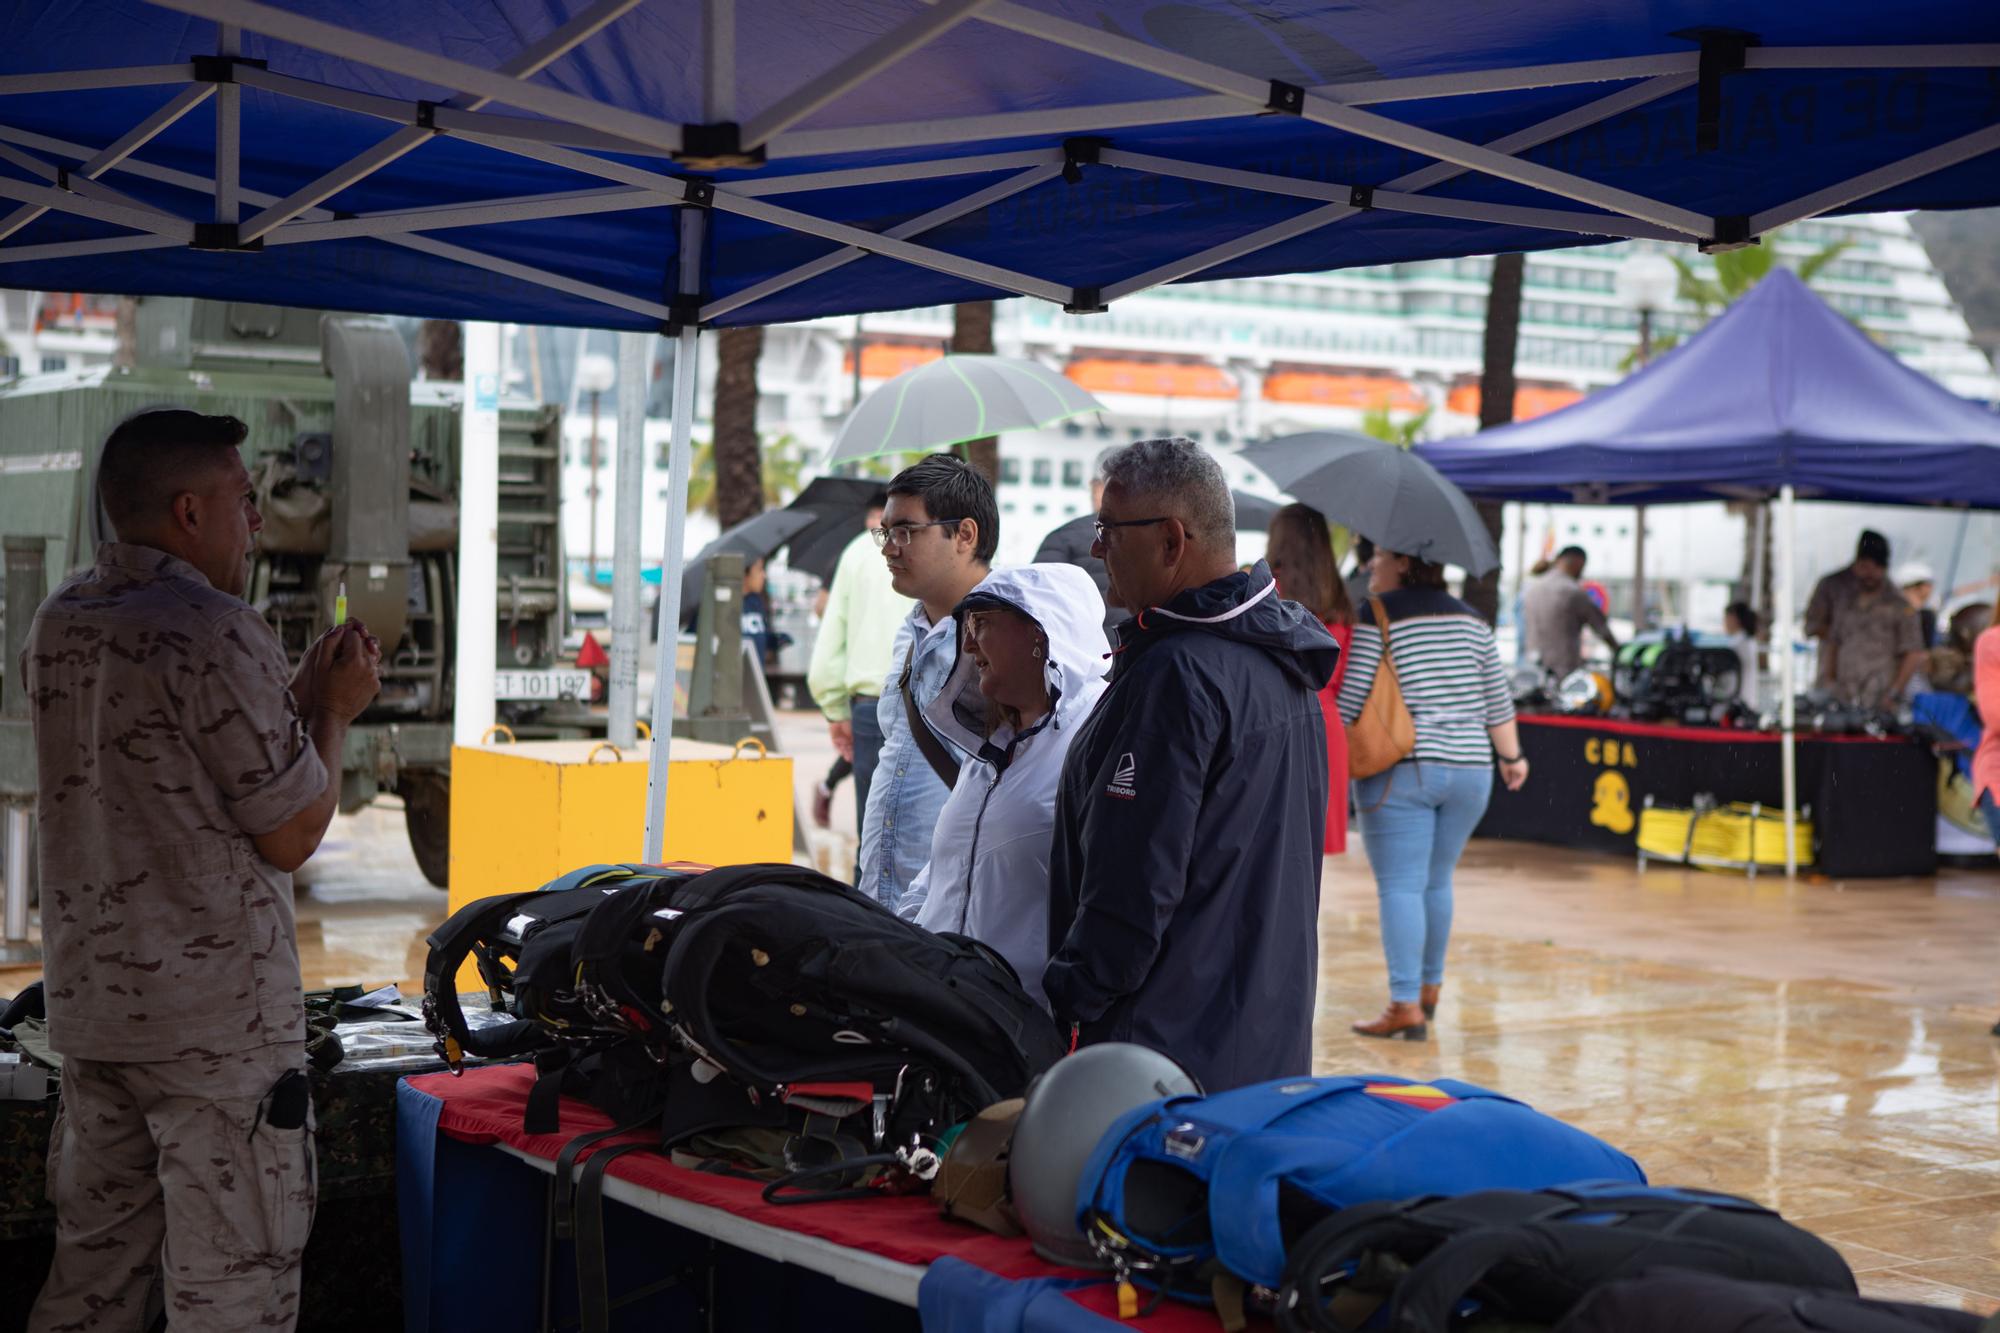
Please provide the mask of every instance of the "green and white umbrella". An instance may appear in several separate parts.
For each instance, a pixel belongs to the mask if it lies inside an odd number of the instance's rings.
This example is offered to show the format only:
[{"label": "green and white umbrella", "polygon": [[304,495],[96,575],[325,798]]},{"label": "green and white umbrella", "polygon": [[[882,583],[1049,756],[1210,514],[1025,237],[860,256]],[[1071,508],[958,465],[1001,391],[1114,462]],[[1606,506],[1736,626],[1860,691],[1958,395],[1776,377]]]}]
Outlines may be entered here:
[{"label": "green and white umbrella", "polygon": [[1006,432],[1044,428],[1079,414],[1104,410],[1096,398],[1060,373],[1025,359],[985,355],[950,355],[906,372],[885,383],[855,407],[827,457],[829,464],[903,452],[925,452]]}]

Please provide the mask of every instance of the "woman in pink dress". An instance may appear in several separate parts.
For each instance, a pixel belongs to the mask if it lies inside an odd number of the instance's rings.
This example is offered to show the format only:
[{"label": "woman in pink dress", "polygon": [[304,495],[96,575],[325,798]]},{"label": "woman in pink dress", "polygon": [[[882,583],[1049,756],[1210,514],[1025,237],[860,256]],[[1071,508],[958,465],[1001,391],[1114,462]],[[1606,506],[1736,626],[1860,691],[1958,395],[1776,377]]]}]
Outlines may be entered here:
[{"label": "woman in pink dress", "polygon": [[[1996,843],[2000,843],[2000,621],[1980,633],[1975,642],[1973,657],[1975,701],[1982,723],[1982,738],[1973,760],[1973,783],[1978,807],[1984,815]],[[1992,1027],[1992,1034],[2000,1037],[2000,1021]]]},{"label": "woman in pink dress", "polygon": [[1324,850],[1327,855],[1345,852],[1349,784],[1347,736],[1337,706],[1338,691],[1344,678],[1355,619],[1354,609],[1336,566],[1328,524],[1318,510],[1296,502],[1279,510],[1270,523],[1266,556],[1282,597],[1300,604],[1321,620],[1340,646],[1340,658],[1333,678],[1319,693],[1326,731],[1329,772],[1329,793]]}]

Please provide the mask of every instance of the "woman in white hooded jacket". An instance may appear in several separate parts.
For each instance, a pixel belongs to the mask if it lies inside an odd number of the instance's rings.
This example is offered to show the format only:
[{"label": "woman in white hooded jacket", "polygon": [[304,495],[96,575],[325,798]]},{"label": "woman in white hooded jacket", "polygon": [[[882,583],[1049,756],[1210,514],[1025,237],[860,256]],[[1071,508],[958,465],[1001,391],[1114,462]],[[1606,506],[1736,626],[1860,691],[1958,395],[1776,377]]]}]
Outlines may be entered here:
[{"label": "woman in white hooded jacket", "polygon": [[929,861],[898,904],[899,914],[930,930],[966,934],[1007,958],[1027,992],[1045,1005],[1041,978],[1050,954],[1048,892],[1056,794],[1069,742],[1106,687],[1109,645],[1102,628],[1104,601],[1089,575],[1072,565],[1043,563],[994,572],[954,609],[960,647],[952,674],[923,715],[932,730],[970,754],[935,827]]}]

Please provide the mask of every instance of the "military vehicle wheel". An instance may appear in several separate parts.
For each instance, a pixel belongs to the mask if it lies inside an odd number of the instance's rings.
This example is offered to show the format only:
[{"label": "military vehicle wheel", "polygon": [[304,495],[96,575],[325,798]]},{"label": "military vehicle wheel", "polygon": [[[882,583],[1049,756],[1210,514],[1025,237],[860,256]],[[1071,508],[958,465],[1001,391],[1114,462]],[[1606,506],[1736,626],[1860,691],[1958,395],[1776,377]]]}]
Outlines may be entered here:
[{"label": "military vehicle wheel", "polygon": [[400,788],[404,801],[408,841],[423,874],[432,885],[440,889],[448,887],[449,865],[449,777],[438,773],[407,774]]}]

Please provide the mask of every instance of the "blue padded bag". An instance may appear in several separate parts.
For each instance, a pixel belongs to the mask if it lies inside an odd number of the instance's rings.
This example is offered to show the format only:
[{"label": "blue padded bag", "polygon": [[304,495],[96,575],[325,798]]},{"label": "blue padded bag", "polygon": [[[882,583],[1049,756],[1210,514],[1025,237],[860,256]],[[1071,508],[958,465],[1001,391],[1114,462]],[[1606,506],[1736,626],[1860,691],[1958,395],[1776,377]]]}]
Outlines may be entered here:
[{"label": "blue padded bag", "polygon": [[1122,1117],[1101,1139],[1079,1182],[1078,1225],[1117,1265],[1156,1279],[1200,1273],[1212,1259],[1247,1281],[1276,1289],[1286,1262],[1286,1229],[1281,1221],[1281,1183],[1317,1216],[1358,1203],[1494,1189],[1539,1189],[1587,1179],[1645,1184],[1646,1175],[1634,1160],[1595,1137],[1490,1090],[1447,1078],[1424,1083],[1385,1075],[1282,1079],[1208,1096],[1181,1096],[1147,1104]]}]

